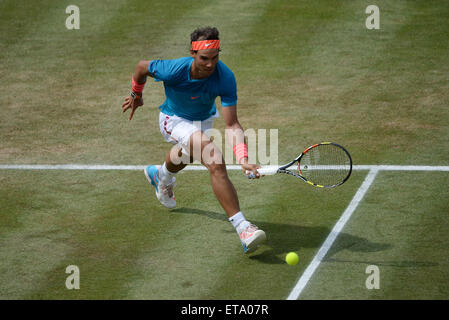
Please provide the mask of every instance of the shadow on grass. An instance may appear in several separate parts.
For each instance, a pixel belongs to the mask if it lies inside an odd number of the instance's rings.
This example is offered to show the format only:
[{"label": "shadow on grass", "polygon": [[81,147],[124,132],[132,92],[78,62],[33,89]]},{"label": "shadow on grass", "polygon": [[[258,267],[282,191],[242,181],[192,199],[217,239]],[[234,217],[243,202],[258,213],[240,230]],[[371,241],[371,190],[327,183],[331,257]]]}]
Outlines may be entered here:
[{"label": "shadow on grass", "polygon": [[[306,227],[298,225],[275,223],[265,222],[252,220],[250,221],[265,231],[267,235],[267,241],[255,252],[248,256],[250,259],[254,259],[267,264],[285,264],[284,257],[286,253],[293,251],[297,252],[302,248],[319,248],[329,234],[331,230],[325,227]],[[342,250],[348,250],[356,252],[375,252],[390,249],[393,245],[373,242],[363,238],[350,235],[342,232],[338,236],[336,241],[326,255],[324,261],[332,261],[332,256]],[[229,221],[224,213],[213,212],[199,209],[183,207],[171,210],[173,213],[194,214],[205,216],[209,218],[224,221]],[[230,230],[229,232],[235,232]]]},{"label": "shadow on grass", "polygon": [[191,214],[195,214],[205,216],[212,219],[224,221],[228,221],[228,218],[227,218],[225,213],[221,213],[203,210],[199,209],[182,207],[170,210],[170,212],[179,213]]}]

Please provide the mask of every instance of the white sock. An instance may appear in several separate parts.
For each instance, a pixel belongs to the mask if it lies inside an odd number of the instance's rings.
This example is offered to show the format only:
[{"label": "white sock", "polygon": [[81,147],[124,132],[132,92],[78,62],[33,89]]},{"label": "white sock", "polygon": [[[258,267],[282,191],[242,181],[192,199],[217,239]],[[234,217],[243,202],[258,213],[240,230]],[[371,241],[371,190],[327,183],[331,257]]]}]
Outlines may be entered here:
[{"label": "white sock", "polygon": [[244,226],[245,228],[247,224],[249,224],[248,222],[241,211],[240,211],[236,213],[236,214],[229,218],[229,220],[232,224],[236,230],[239,235],[241,231],[242,230]]},{"label": "white sock", "polygon": [[166,165],[165,161],[164,164],[159,168],[158,173],[158,178],[159,178],[161,183],[164,184],[168,184],[172,182],[172,180],[176,173],[169,172],[166,166]]}]

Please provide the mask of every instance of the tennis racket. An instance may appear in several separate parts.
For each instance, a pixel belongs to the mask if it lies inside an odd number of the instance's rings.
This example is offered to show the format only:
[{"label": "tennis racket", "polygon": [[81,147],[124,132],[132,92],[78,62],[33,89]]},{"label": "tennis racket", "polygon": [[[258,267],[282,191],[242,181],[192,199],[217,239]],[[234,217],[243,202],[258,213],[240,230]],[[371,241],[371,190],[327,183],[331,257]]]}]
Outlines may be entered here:
[{"label": "tennis racket", "polygon": [[[340,145],[332,142],[323,142],[311,146],[304,150],[299,156],[289,163],[279,167],[268,166],[259,168],[258,171],[260,175],[273,175],[279,173],[285,173],[296,177],[313,186],[323,188],[334,188],[344,183],[350,177],[352,170],[352,160],[348,151]],[[250,180],[256,177],[252,172],[247,171],[247,176]],[[296,163],[296,170],[288,169]]]}]

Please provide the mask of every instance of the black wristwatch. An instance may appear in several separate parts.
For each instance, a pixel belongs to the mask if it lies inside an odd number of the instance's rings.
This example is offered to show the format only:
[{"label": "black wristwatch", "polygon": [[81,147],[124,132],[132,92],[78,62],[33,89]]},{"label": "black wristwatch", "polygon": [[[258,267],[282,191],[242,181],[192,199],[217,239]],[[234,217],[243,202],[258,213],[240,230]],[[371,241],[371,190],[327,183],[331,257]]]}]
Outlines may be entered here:
[{"label": "black wristwatch", "polygon": [[142,94],[138,94],[132,91],[131,94],[130,94],[133,99],[140,98],[142,97]]}]

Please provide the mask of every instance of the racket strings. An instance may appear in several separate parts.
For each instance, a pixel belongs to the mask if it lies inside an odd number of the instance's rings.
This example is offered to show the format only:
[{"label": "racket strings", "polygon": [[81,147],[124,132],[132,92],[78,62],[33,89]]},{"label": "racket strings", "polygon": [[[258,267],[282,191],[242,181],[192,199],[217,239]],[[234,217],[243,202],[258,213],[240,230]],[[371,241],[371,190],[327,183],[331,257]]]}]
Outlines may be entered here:
[{"label": "racket strings", "polygon": [[298,169],[301,175],[311,182],[325,186],[334,186],[344,181],[350,173],[351,169],[351,161],[348,155],[341,147],[331,144],[323,144],[312,148],[306,153],[304,155],[298,165]]}]

